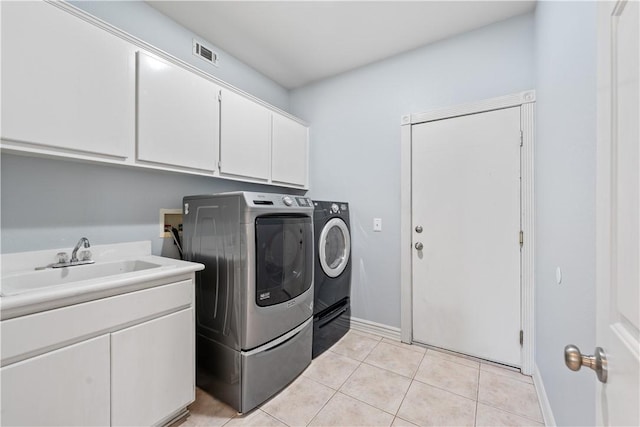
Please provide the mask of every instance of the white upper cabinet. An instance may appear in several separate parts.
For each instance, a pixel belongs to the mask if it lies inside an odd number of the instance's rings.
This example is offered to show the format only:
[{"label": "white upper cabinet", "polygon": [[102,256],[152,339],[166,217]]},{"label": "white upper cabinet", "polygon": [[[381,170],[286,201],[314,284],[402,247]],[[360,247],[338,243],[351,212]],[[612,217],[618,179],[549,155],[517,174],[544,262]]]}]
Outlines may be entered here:
[{"label": "white upper cabinet", "polygon": [[223,90],[221,102],[220,145],[220,174],[253,179],[267,182],[270,178],[271,134],[271,111],[265,107],[245,97],[228,90]]},{"label": "white upper cabinet", "polygon": [[273,112],[272,135],[272,182],[288,185],[298,186],[306,188],[308,179],[308,128],[305,126],[289,118]]},{"label": "white upper cabinet", "polygon": [[9,151],[163,170],[308,189],[308,129],[296,120],[169,55],[152,47],[64,2],[24,1],[1,1],[1,110],[0,149]]},{"label": "white upper cabinet", "polygon": [[132,155],[134,146],[135,118],[135,48],[120,38],[53,5],[42,2],[1,2],[2,58],[2,139],[52,148],[105,156],[122,160]]},{"label": "white upper cabinet", "polygon": [[138,100],[137,160],[206,171],[213,173],[216,169],[219,140],[219,103],[218,99],[219,87],[212,82],[190,71],[146,53],[138,52]]}]

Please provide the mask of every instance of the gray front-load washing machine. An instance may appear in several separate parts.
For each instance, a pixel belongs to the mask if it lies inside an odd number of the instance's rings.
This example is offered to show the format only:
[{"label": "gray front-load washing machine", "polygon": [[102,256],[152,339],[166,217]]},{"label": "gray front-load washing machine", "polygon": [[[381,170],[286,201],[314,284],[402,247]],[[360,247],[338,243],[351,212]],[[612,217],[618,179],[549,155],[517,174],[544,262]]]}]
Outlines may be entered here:
[{"label": "gray front-load washing machine", "polygon": [[313,319],[313,206],[309,198],[266,193],[237,192],[185,197],[183,215],[185,260],[203,263],[206,269],[196,274],[196,361],[198,386],[229,404],[242,413],[249,411],[282,389],[305,369],[311,361]]}]

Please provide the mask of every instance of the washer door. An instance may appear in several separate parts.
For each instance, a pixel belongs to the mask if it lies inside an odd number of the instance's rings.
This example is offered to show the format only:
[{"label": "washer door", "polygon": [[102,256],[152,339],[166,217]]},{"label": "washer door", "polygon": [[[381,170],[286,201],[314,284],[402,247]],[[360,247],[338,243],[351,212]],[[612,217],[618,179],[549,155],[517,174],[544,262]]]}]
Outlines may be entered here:
[{"label": "washer door", "polygon": [[326,275],[333,278],[338,277],[344,270],[349,261],[350,253],[350,236],[348,228],[345,222],[339,218],[333,218],[324,226],[318,239],[319,259],[321,267]]},{"label": "washer door", "polygon": [[310,288],[313,282],[313,228],[311,216],[277,216],[258,217],[255,222],[256,232],[256,302],[258,306],[265,307],[291,300],[300,295]]}]

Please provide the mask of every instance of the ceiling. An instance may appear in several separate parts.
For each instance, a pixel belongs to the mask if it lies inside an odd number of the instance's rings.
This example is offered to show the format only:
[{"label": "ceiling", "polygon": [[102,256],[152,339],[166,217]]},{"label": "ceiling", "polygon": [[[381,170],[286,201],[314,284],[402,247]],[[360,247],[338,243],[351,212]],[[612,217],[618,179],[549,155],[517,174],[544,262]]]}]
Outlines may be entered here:
[{"label": "ceiling", "polygon": [[531,11],[535,8],[535,0],[497,1],[262,1],[147,1],[151,6],[288,89],[299,87],[424,45],[442,39]]}]

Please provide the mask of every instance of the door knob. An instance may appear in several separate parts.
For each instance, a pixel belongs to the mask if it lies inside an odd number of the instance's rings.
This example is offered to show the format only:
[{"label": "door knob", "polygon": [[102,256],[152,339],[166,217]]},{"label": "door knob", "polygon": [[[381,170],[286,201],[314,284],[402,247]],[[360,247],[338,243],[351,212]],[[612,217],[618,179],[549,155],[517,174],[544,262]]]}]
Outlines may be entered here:
[{"label": "door knob", "polygon": [[574,371],[578,371],[582,366],[586,366],[595,371],[599,381],[603,383],[607,383],[607,359],[604,350],[600,347],[596,347],[594,355],[583,355],[577,346],[573,345],[567,345],[564,350],[565,363],[568,368]]},{"label": "door knob", "polygon": [[421,250],[423,249],[423,244],[421,242],[417,242],[416,244],[415,242],[415,249],[420,251]]},{"label": "door knob", "polygon": [[422,233],[423,229],[424,228],[420,225],[418,225],[415,227],[415,231],[418,233]]}]

